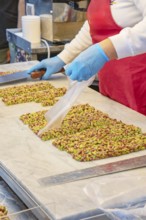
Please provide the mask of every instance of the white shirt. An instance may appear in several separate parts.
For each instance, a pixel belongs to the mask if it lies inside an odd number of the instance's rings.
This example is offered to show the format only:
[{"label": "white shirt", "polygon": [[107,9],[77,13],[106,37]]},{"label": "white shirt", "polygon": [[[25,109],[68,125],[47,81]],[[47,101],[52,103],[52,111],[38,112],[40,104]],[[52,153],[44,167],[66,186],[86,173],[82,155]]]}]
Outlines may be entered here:
[{"label": "white shirt", "polygon": [[[141,54],[146,52],[146,0],[113,0],[111,6],[111,11],[113,18],[118,25],[122,27],[123,27],[122,31],[118,34],[111,37],[110,38],[114,46],[117,53],[119,59],[122,58],[135,55]],[[58,55],[66,64],[72,61],[78,54],[92,45],[92,40],[90,34],[88,21],[86,21],[83,26],[79,32],[72,41],[68,44],[66,44],[64,50]]]}]

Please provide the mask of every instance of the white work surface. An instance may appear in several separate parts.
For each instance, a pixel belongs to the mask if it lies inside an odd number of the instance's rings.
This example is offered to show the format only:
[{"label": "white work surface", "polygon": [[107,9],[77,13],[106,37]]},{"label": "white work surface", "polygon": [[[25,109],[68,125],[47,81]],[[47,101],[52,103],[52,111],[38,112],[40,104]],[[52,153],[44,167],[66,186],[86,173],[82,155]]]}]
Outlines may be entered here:
[{"label": "white work surface", "polygon": [[[0,100],[0,159],[1,165],[7,168],[20,183],[33,194],[36,199],[46,208],[51,215],[53,219],[81,219],[84,217],[92,216],[94,213],[97,205],[91,201],[84,192],[83,189],[86,185],[88,183],[101,177],[99,177],[56,186],[46,187],[41,186],[38,180],[44,177],[94,166],[108,163],[146,154],[146,150],[118,157],[99,160],[91,162],[77,162],[67,153],[59,150],[53,146],[52,147],[51,141],[44,142],[38,137],[25,125],[19,120],[19,116],[25,113],[33,112],[49,108],[47,107],[42,107],[41,104],[32,103],[20,104],[11,106],[7,106]],[[122,121],[128,124],[133,124],[142,128],[143,132],[146,132],[146,117],[126,107],[103,96],[97,92],[89,88],[87,88],[81,95],[75,104],[82,103],[87,103],[108,114],[112,117]],[[27,63],[19,63],[0,66],[0,71],[16,69],[21,70],[28,68],[35,63],[34,61]],[[57,87],[67,86],[68,84],[66,77],[62,74],[56,74],[48,81]],[[136,175],[142,173],[146,174],[146,169],[138,169],[136,170],[124,172],[129,174]],[[33,83],[28,81],[22,83]],[[0,88],[7,87],[8,86],[1,86]],[[112,174],[116,176],[118,174]]]}]

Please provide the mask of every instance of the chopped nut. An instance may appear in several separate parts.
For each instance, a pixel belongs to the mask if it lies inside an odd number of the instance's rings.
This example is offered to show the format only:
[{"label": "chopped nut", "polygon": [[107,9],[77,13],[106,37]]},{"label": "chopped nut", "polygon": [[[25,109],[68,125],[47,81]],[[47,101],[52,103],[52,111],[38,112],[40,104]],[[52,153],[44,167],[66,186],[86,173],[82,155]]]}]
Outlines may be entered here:
[{"label": "chopped nut", "polygon": [[[120,121],[111,118],[106,114],[102,112],[97,110],[93,107],[87,104],[81,105],[73,106],[69,112],[64,119],[60,128],[56,129],[52,129],[45,132],[41,135],[41,139],[45,141],[52,139],[54,139],[52,143],[59,149],[67,152],[72,155],[75,160],[82,161],[89,161],[118,156],[146,149],[146,135],[142,133],[141,129],[133,125],[128,125]],[[41,130],[47,123],[44,115],[46,111],[42,111],[34,113],[26,114],[19,118],[32,129],[35,134]]]}]

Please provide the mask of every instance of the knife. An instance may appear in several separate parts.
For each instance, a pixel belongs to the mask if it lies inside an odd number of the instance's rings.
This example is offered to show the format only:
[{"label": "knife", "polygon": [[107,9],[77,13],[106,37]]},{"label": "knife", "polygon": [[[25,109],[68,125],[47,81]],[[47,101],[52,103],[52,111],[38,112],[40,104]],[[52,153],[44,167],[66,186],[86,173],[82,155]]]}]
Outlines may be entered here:
[{"label": "knife", "polygon": [[[27,73],[27,70],[22,71],[18,72],[10,73],[12,74],[1,75],[0,78],[0,85],[6,84],[8,83],[15,82],[28,79],[29,78],[36,79],[40,78],[45,74],[46,70],[47,69],[42,69],[35,71],[30,74]],[[63,68],[56,73],[62,73],[64,72],[64,68]]]},{"label": "knife", "polygon": [[40,69],[42,70],[35,71],[30,74],[29,75],[25,69],[25,71],[15,72],[13,73],[0,76],[0,85],[2,85],[8,83],[14,82],[27,79],[28,78],[30,78],[35,79],[40,78],[44,75],[46,70],[44,69]]}]

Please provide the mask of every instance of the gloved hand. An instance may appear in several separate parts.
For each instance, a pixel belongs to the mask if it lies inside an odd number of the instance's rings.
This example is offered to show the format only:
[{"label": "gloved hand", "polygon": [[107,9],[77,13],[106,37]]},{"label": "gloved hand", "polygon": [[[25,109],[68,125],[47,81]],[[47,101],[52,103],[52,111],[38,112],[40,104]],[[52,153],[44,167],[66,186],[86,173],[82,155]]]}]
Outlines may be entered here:
[{"label": "gloved hand", "polygon": [[99,45],[100,44],[94,44],[84,51],[78,56],[74,59],[72,63],[68,66],[67,67],[65,71],[66,73],[70,78],[70,79],[80,81],[87,80],[97,73],[98,73],[100,69],[104,66],[105,63],[109,61],[109,59],[103,50]]},{"label": "gloved hand", "polygon": [[56,57],[48,58],[43,60],[39,63],[32,67],[26,72],[29,74],[31,74],[31,72],[45,68],[46,69],[46,73],[43,75],[41,79],[45,80],[49,79],[49,78],[52,74],[57,72],[60,71],[65,64],[58,56],[54,56]]}]

